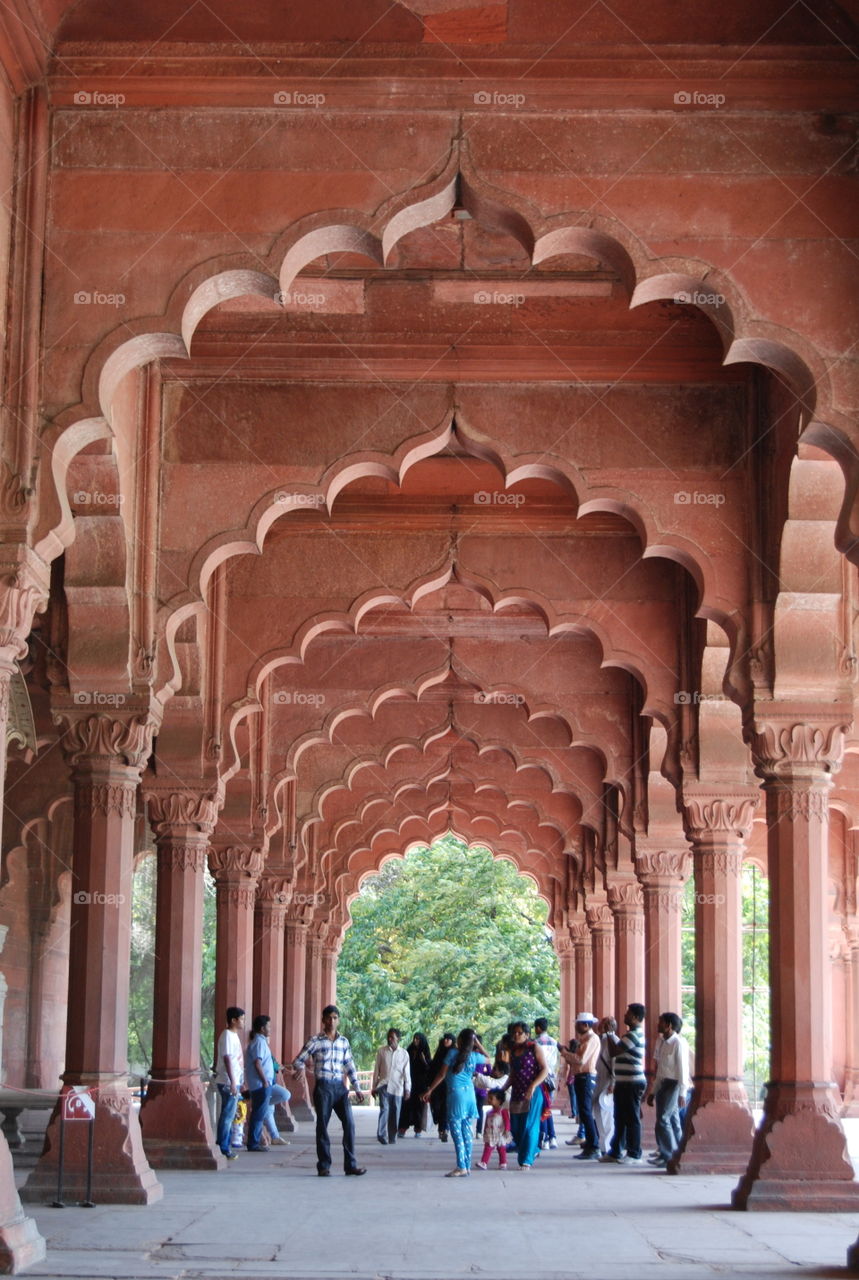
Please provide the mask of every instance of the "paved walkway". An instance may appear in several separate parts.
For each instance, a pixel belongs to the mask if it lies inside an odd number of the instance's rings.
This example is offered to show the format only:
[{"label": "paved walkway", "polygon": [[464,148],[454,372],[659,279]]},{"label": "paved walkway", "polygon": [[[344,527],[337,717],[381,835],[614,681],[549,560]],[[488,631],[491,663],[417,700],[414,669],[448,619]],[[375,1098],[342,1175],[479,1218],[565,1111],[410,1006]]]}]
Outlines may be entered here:
[{"label": "paved walkway", "polygon": [[671,1177],[648,1168],[573,1163],[562,1139],[572,1134],[569,1120],[558,1123],[560,1149],[543,1153],[532,1173],[477,1171],[465,1180],[441,1177],[454,1164],[452,1144],[442,1145],[436,1138],[406,1139],[390,1149],[374,1140],[375,1111],[358,1110],[359,1160],[369,1168],[366,1177],[346,1180],[337,1164],[328,1180],[317,1179],[310,1125],[303,1125],[290,1146],[259,1155],[245,1153],[221,1174],[163,1173],[164,1200],[148,1209],[106,1205],[94,1209],[29,1207],[49,1244],[48,1260],[27,1274],[41,1277],[138,1280],[257,1280],[284,1277],[293,1280],[441,1280],[481,1277],[493,1280],[677,1280],[708,1276],[843,1276],[846,1251],[859,1235],[859,1214],[834,1215],[737,1213],[727,1208],[734,1178]]}]

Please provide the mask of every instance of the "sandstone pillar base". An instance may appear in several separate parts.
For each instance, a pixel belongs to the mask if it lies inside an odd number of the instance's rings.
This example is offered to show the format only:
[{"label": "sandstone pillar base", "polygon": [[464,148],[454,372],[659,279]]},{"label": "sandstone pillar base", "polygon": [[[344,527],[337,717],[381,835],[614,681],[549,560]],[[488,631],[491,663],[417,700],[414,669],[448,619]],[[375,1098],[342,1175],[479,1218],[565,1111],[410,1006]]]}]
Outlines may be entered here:
[{"label": "sandstone pillar base", "polygon": [[301,1080],[295,1080],[289,1105],[293,1116],[296,1121],[311,1121],[315,1123],[315,1114],[310,1101],[311,1095],[310,1088],[306,1076],[302,1075]]},{"label": "sandstone pillar base", "polygon": [[0,1138],[0,1222],[0,1274],[15,1274],[44,1259],[46,1252],[45,1241],[39,1233],[34,1220],[25,1216],[15,1187],[12,1161],[4,1140]]},{"label": "sandstone pillar base", "polygon": [[855,1182],[853,1167],[847,1153],[846,1137],[838,1120],[833,1090],[827,1084],[797,1088],[775,1087],[775,1098],[768,1092],[766,1116],[755,1135],[750,1163],[732,1196],[732,1207],[746,1210],[827,1212],[856,1212],[859,1208],[859,1183]]},{"label": "sandstone pillar base", "polygon": [[[131,1103],[130,1091],[125,1087],[102,1088],[96,1095],[92,1184],[91,1193],[93,1202],[143,1205],[153,1203],[163,1198],[163,1190],[145,1156],[139,1122]],[[21,1192],[21,1199],[29,1203],[53,1201],[57,1188],[60,1111],[68,1088],[64,1088],[60,1100],[51,1117],[42,1154]],[[73,1203],[85,1199],[88,1131],[89,1124],[81,1121],[66,1121],[64,1136],[63,1200]]]},{"label": "sandstone pillar base", "polygon": [[697,1105],[693,1102],[694,1111],[687,1117],[684,1141],[677,1154],[667,1167],[670,1174],[744,1174],[748,1166],[754,1135],[753,1117],[745,1099],[745,1090],[741,1090],[743,1098],[719,1097],[702,1098]]},{"label": "sandstone pillar base", "polygon": [[186,1079],[150,1085],[146,1100],[141,1110],[140,1119],[146,1156],[152,1168],[168,1169],[221,1170],[226,1167],[227,1161],[215,1146],[205,1093],[200,1079]]}]

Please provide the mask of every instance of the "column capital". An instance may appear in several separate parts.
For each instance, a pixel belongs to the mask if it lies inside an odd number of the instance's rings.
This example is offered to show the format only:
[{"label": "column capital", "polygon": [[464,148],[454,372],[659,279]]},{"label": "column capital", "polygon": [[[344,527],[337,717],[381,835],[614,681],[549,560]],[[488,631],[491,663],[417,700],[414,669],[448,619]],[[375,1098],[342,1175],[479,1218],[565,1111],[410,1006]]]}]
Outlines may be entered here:
[{"label": "column capital", "polygon": [[255,880],[261,875],[263,868],[263,850],[242,845],[218,845],[210,848],[208,855],[209,869],[218,884],[235,884],[249,880]]},{"label": "column capital", "polygon": [[760,789],[750,787],[716,791],[700,791],[684,792],[683,803],[684,824],[688,838],[697,844],[713,842],[726,843],[730,842],[745,843],[751,833],[755,812],[760,802]]},{"label": "column capital", "polygon": [[587,907],[586,914],[586,922],[593,934],[613,931],[614,923],[612,912],[607,902],[601,902]]},{"label": "column capital", "polygon": [[640,912],[643,908],[643,893],[641,885],[637,879],[626,878],[618,880],[610,880],[608,887],[608,900],[611,910],[616,913],[633,911]]},{"label": "column capital", "polygon": [[688,848],[663,848],[645,849],[636,854],[636,867],[639,878],[645,889],[665,887],[682,887],[691,872],[691,856]]},{"label": "column capital", "polygon": [[153,735],[159,722],[148,707],[142,708],[138,706],[121,711],[114,706],[109,713],[93,713],[88,710],[57,709],[53,718],[61,730],[61,747],[69,764],[74,767],[97,761],[123,765],[140,773],[151,755]]},{"label": "column capital", "polygon": [[760,703],[756,704],[749,738],[756,772],[765,782],[786,779],[821,781],[837,773],[843,758],[845,737],[852,724],[853,715],[851,706],[831,706],[822,715],[819,704],[787,703]]},{"label": "column capital", "polygon": [[572,922],[569,931],[574,946],[578,948],[591,945],[591,934],[587,924],[584,920]]},{"label": "column capital", "polygon": [[196,834],[210,836],[214,830],[221,801],[216,794],[195,789],[191,787],[169,788],[146,785],[144,789],[151,824],[157,839],[167,840],[188,835]]}]

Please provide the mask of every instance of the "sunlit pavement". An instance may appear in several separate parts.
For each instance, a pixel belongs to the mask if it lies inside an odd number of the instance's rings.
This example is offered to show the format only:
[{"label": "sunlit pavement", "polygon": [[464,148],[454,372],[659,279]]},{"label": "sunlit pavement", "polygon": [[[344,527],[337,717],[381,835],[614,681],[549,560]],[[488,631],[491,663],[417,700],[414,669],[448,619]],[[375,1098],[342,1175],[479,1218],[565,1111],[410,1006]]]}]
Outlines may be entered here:
[{"label": "sunlit pavement", "polygon": [[[317,1178],[311,1125],[303,1125],[290,1144],[260,1155],[245,1153],[221,1174],[169,1173],[159,1175],[166,1191],[162,1202],[146,1208],[104,1205],[93,1209],[28,1206],[49,1246],[47,1261],[27,1274],[42,1276],[180,1280],[242,1278],[439,1280],[485,1276],[494,1280],[558,1280],[651,1277],[843,1275],[847,1248],[859,1237],[859,1215],[738,1213],[727,1208],[735,1178],[670,1176],[647,1167],[575,1163],[563,1141],[573,1132],[569,1121],[558,1122],[559,1149],[543,1153],[531,1173],[509,1170],[474,1171],[469,1178],[445,1179],[442,1175],[454,1165],[453,1147],[433,1137],[409,1138],[385,1148],[375,1140],[376,1110],[357,1110],[358,1160],[369,1169],[364,1178],[343,1178],[338,1122],[332,1121],[334,1165],[329,1180]],[[859,1153],[859,1120],[847,1123],[854,1157]]]}]

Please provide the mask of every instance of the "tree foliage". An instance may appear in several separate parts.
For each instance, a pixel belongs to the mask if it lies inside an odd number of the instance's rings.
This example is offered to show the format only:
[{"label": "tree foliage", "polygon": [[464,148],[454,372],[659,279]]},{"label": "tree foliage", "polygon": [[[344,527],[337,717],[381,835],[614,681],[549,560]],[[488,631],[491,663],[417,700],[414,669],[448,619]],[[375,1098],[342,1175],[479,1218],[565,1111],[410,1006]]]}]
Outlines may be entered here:
[{"label": "tree foliage", "polygon": [[508,861],[495,860],[487,848],[469,848],[449,834],[428,848],[410,853],[404,860],[392,861],[365,882],[352,908],[352,919],[338,964],[338,1005],[359,1066],[369,1068],[389,1026],[398,1026],[406,1037],[423,1030],[433,1046],[442,1032],[473,1025],[489,1045],[501,1036],[510,1020],[522,1017],[530,1020],[542,1013],[555,1023],[559,1004],[558,965],[546,924],[547,907],[532,884]]}]

